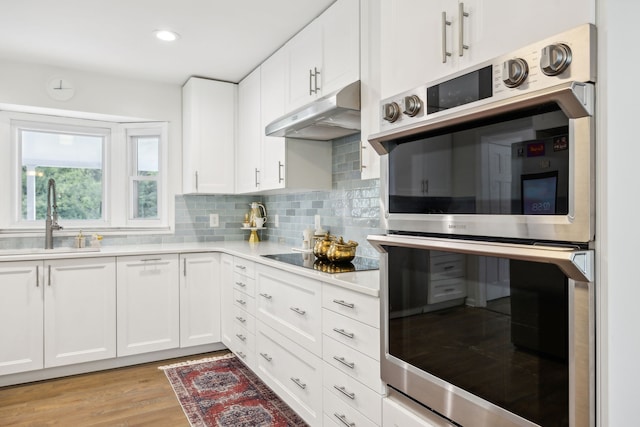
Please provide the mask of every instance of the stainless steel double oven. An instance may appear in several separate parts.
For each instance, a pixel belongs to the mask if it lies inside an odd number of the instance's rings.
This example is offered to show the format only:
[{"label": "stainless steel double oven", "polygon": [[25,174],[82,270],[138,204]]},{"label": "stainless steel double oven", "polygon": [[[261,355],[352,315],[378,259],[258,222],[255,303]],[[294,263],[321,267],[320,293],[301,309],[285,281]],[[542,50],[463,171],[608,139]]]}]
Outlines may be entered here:
[{"label": "stainless steel double oven", "polygon": [[381,157],[381,201],[386,235],[368,237],[381,254],[380,266],[383,327],[381,331],[381,370],[384,383],[450,420],[464,426],[593,426],[595,418],[594,389],[594,274],[595,206],[594,139],[595,27],[587,24],[458,73],[382,101],[381,108],[381,132],[368,138]]}]

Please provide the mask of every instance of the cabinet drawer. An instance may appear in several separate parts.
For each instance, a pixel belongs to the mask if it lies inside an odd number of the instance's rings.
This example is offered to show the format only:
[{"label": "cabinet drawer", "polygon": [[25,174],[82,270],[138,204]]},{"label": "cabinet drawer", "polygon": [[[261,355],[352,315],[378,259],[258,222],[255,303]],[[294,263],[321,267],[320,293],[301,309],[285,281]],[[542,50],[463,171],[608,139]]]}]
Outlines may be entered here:
[{"label": "cabinet drawer", "polygon": [[[325,388],[339,400],[354,409],[363,414],[377,425],[381,425],[381,402],[382,396],[378,393],[346,374],[333,367],[329,364],[325,362],[323,377],[323,384]],[[325,397],[325,413],[331,415],[335,412],[334,408],[328,408],[327,401]]]},{"label": "cabinet drawer", "polygon": [[431,280],[451,279],[452,278],[463,277],[465,274],[465,259],[464,255],[456,254],[448,254],[450,255],[436,256],[430,256],[430,276]]},{"label": "cabinet drawer", "polygon": [[433,281],[429,284],[428,303],[431,304],[466,297],[466,283],[464,279],[458,278],[452,279]]},{"label": "cabinet drawer", "polygon": [[255,296],[255,279],[244,275],[235,271],[233,279],[233,285],[234,289],[240,290],[250,296]]},{"label": "cabinet drawer", "polygon": [[247,311],[241,308],[234,306],[232,312],[232,325],[239,326],[245,329],[251,333],[255,333],[255,317],[247,312]]},{"label": "cabinet drawer", "polygon": [[380,378],[380,363],[376,360],[361,353],[327,336],[323,336],[323,360],[338,370],[356,379],[376,392],[383,393],[385,389]]},{"label": "cabinet drawer", "polygon": [[[324,419],[327,421],[332,420],[330,421],[336,424],[324,424],[326,425],[336,425],[344,427],[375,427],[380,425],[379,423],[375,423],[336,396],[327,389],[325,388],[323,392],[324,408]],[[381,397],[378,397],[377,401],[381,401]]]},{"label": "cabinet drawer", "polygon": [[255,369],[255,346],[256,338],[254,334],[248,332],[240,327],[235,327],[234,329],[232,338],[233,346],[232,350],[238,357],[242,361],[253,370]]},{"label": "cabinet drawer", "polygon": [[318,356],[322,354],[321,343],[322,311],[321,304],[321,286],[320,282],[266,267],[259,266],[257,270],[256,293],[256,317],[259,322],[263,322]]},{"label": "cabinet drawer", "polygon": [[323,321],[322,330],[324,334],[354,349],[359,351],[372,358],[379,360],[380,354],[380,330],[370,326],[326,309],[323,309]]},{"label": "cabinet drawer", "polygon": [[255,264],[253,261],[249,261],[242,258],[234,257],[233,268],[234,272],[238,273],[250,278],[255,278]]},{"label": "cabinet drawer", "polygon": [[311,425],[317,425],[321,424],[322,404],[322,360],[304,349],[266,325],[258,324],[256,339],[256,370],[265,383],[275,390],[280,397]]},{"label": "cabinet drawer", "polygon": [[346,289],[324,283],[323,286],[323,307],[330,310],[360,321],[376,328],[380,328],[380,309],[379,298],[374,297]]},{"label": "cabinet drawer", "polygon": [[244,310],[250,315],[255,315],[255,299],[240,291],[234,289],[233,296],[234,300],[233,302],[235,306]]}]

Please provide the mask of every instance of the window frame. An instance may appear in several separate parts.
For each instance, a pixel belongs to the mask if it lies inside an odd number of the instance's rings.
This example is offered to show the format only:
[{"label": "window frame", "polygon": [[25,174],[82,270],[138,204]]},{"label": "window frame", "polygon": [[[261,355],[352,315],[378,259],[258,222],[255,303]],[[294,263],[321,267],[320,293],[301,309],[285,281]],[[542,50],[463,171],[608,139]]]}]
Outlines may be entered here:
[{"label": "window frame", "polygon": [[[59,234],[66,235],[65,230],[93,230],[101,232],[142,230],[144,232],[164,232],[170,230],[168,210],[168,122],[160,122],[122,123],[14,112],[0,112],[0,150],[11,154],[7,156],[0,156],[0,170],[9,171],[4,180],[0,180],[0,192],[11,196],[5,205],[0,207],[0,233],[21,233],[42,232],[45,220],[23,220],[21,215],[22,193],[21,183],[22,169],[21,142],[18,134],[23,129],[87,134],[91,135],[104,134],[102,175],[103,195],[102,220],[72,220],[60,218],[60,223],[64,228]],[[129,211],[132,202],[132,194],[129,182],[131,155],[129,135],[145,136],[158,136],[159,143],[158,219],[131,219]]]}]

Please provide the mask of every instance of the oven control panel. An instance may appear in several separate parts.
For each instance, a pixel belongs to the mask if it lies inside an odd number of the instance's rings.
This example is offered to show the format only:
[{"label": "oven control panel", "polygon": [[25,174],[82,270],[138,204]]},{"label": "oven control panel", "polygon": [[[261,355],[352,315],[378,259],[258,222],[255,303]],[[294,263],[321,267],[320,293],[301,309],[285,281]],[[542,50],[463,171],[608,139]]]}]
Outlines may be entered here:
[{"label": "oven control panel", "polygon": [[438,80],[385,99],[380,103],[380,123],[382,132],[430,120],[449,113],[475,107],[532,92],[549,88],[567,82],[596,82],[595,27],[589,23],[538,42]]}]

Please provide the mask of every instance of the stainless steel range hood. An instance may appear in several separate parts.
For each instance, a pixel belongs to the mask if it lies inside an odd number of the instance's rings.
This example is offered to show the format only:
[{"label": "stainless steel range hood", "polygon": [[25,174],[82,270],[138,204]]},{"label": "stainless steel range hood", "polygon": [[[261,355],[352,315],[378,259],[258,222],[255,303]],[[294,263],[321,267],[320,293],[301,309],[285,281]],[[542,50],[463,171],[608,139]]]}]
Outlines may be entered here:
[{"label": "stainless steel range hood", "polygon": [[360,128],[360,81],[356,81],[341,89],[317,100],[275,120],[264,128],[266,135],[301,139],[322,140],[330,140],[359,132]]}]

